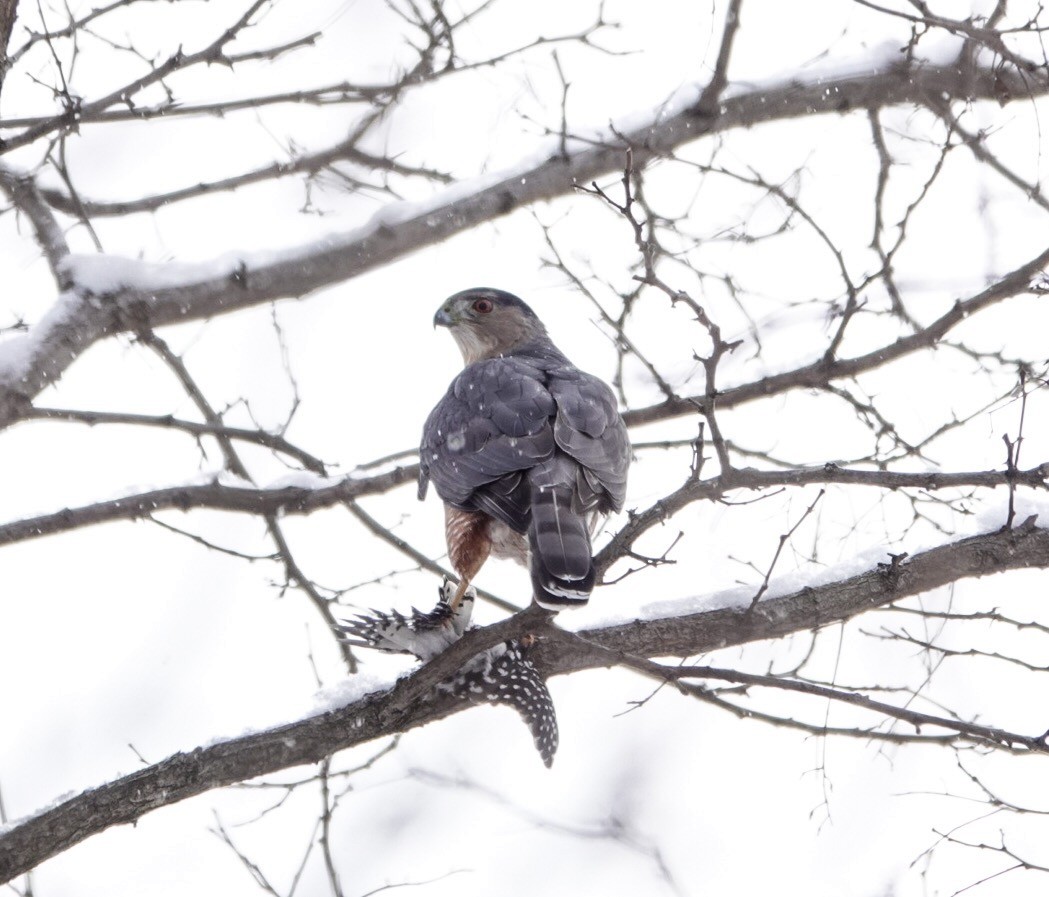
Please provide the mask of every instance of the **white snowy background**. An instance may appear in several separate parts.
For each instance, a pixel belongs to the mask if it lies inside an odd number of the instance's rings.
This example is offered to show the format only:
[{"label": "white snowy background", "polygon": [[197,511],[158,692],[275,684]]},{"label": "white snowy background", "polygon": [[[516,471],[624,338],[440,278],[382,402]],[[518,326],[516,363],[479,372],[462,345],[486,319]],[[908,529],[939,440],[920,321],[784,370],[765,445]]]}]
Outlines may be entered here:
[{"label": "white snowy background", "polygon": [[[552,770],[543,769],[520,722],[509,710],[478,708],[402,736],[396,749],[353,777],[335,815],[333,844],[345,895],[416,881],[425,895],[829,895],[950,894],[997,869],[984,854],[956,850],[919,858],[943,833],[987,810],[962,799],[968,782],[947,751],[815,738],[728,716],[666,688],[637,710],[654,686],[623,671],[595,671],[552,680],[562,743]],[[278,590],[279,566],[220,554],[143,521],[108,524],[4,547],[0,601],[0,787],[9,820],[181,750],[300,716],[353,693],[331,639],[303,597]],[[474,284],[504,287],[528,300],[578,365],[610,378],[613,357],[593,309],[551,268],[536,218],[553,228],[569,258],[627,288],[634,256],[628,229],[595,199],[579,195],[510,216],[308,297],[161,330],[219,409],[236,402],[229,423],[278,427],[301,396],[288,437],[342,472],[416,444],[423,419],[461,363],[451,339],[430,325],[444,296]],[[321,796],[311,785],[266,815],[282,792],[253,786],[206,794],[87,840],[32,873],[36,897],[261,893],[250,873],[214,831],[219,822],[280,893],[287,893],[315,827]],[[390,200],[349,195],[329,182],[314,189],[315,214],[302,214],[302,182],[293,178],[95,224],[108,258],[100,260],[82,227],[69,230],[76,276],[99,285],[212,270],[363,228]],[[129,199],[285,158],[288,146],[321,146],[344,136],[353,113],[288,105],[226,120],[199,118],[87,128],[68,145],[69,165],[84,196]],[[372,148],[476,182],[544,155],[560,119],[560,85],[546,49],[504,67],[478,70],[407,97]],[[222,464],[181,433],[36,421],[11,428],[0,441],[0,516],[6,521],[160,486],[207,480]],[[597,40],[625,56],[561,45],[574,131],[643,119],[710,76],[723,4],[607,2],[605,17],[625,23]],[[683,529],[677,564],[597,592],[589,608],[564,621],[573,628],[691,605],[718,606],[752,596],[780,536],[815,498],[813,489],[746,506],[696,505],[644,541],[658,553]],[[896,271],[929,319],[1044,248],[1045,218],[1021,194],[990,181],[958,150],[915,226],[915,253],[899,256]],[[873,69],[908,40],[907,24],[847,2],[780,3],[747,1],[729,73],[734,86]],[[804,205],[841,244],[864,246],[876,162],[865,118],[797,120],[724,137],[719,160],[776,181],[804,168]],[[729,242],[706,258],[766,297],[760,358],[747,343],[723,364],[723,386],[786,367],[823,349],[829,332],[821,307],[786,303],[840,292],[833,262],[811,243],[787,238],[747,253]],[[906,510],[891,498],[832,489],[798,548],[783,559],[773,594],[946,540],[930,526],[906,531]],[[258,43],[320,30],[307,81],[388,79],[406,59],[399,22],[379,0],[283,0],[251,34]],[[123,336],[94,346],[39,401],[50,406],[196,417],[191,403],[155,355]],[[283,521],[299,563],[319,583],[343,588],[411,565],[367,535],[343,508]],[[862,428],[823,424],[821,399],[794,396],[734,412],[725,422],[734,441],[808,461],[850,457],[863,442]],[[0,217],[1,325],[38,321],[56,302],[52,279],[22,221]],[[1044,696],[1018,689],[1013,674],[957,664],[937,682],[943,695],[986,710],[985,722],[1040,732],[1049,721]],[[585,4],[507,2],[460,33],[464,56],[587,26],[594,12]],[[943,355],[869,378],[899,425],[916,431],[970,368]],[[171,35],[187,4],[151,4],[126,16],[127,37],[146,54],[218,33],[243,4],[221,0],[194,8],[198,30]],[[922,662],[914,653],[871,643],[850,629],[825,662],[843,683],[893,682]],[[644,337],[645,349],[677,388],[702,383],[690,355],[699,338],[682,313],[660,307]],[[364,507],[435,558],[442,552],[442,511],[406,486]],[[1018,103],[996,116],[996,149],[1039,180],[1045,103]],[[1018,408],[1003,404],[937,458],[949,470],[1002,466],[1001,432],[1015,432]],[[1016,573],[951,589],[955,609],[1013,601],[1016,616],[1037,617],[1046,581],[1041,573]],[[165,512],[158,518],[245,553],[269,552],[263,521],[245,515]],[[1036,356],[1047,332],[1043,299],[980,321],[987,345]],[[709,231],[762,221],[752,195],[712,181],[700,196],[680,196],[680,210],[700,215]],[[628,507],[642,509],[684,479],[690,458],[687,450],[643,459],[632,477]],[[1045,758],[988,758],[983,773],[1029,804],[1049,796]],[[423,606],[434,598],[436,579],[419,573],[391,578],[351,593],[360,607]],[[809,644],[804,636],[712,657],[720,665],[786,668]],[[90,96],[127,77],[104,47],[85,46],[76,87]],[[236,95],[239,72],[205,70],[179,81],[188,96]],[[3,117],[34,113],[48,92],[23,76],[5,85]],[[956,535],[993,529],[1005,516],[1001,490],[972,517],[945,520]],[[1045,407],[1031,400],[1023,449],[1031,461],[1047,456]],[[481,585],[520,601],[526,585],[519,568],[490,564]],[[701,298],[729,335],[748,339],[747,322],[722,292]],[[304,80],[294,54],[252,74],[276,92]],[[1044,877],[1016,875],[982,885],[982,895],[1044,894]],[[1037,817],[1010,832],[1011,847],[1036,853],[1049,833]],[[892,184],[903,195],[922,182],[935,138],[892,147],[915,155],[914,184]],[[638,406],[660,400],[641,368],[627,371],[626,394]],[[691,438],[695,422],[680,420],[634,433],[636,439]],[[316,850],[295,893],[330,893]],[[289,474],[261,453],[248,453],[259,481],[280,483]],[[366,656],[365,675],[385,683],[406,666]],[[343,768],[366,762],[386,745],[378,742],[338,759]],[[673,176],[655,173],[652,186],[672,208]],[[942,38],[922,51],[949,59],[958,45]],[[20,350],[17,333],[0,342],[0,366]],[[850,336],[854,354],[883,336],[873,330]],[[966,413],[992,391],[974,378]],[[970,4],[942,2],[936,12],[960,17]],[[30,149],[7,160],[28,168],[40,160]],[[828,707],[828,721],[847,724],[853,715]],[[274,783],[309,776],[304,768],[268,779]],[[994,820],[975,837],[996,840]],[[480,607],[482,623],[503,614]]]}]

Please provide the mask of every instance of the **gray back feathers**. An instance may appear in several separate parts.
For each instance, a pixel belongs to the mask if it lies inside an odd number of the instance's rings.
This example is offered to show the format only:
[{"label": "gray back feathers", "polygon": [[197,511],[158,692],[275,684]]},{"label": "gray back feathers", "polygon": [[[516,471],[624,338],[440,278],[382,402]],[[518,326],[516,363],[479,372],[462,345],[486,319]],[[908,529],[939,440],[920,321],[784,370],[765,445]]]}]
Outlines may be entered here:
[{"label": "gray back feathers", "polygon": [[[539,323],[534,336],[504,355],[467,364],[425,422],[420,452],[420,498],[431,480],[443,501],[463,509],[483,511],[529,538],[537,597],[547,592],[569,604],[585,601],[594,582],[588,519],[596,513],[616,512],[623,507],[630,454],[629,439],[611,390],[600,380],[578,369],[555,347]],[[498,312],[536,317],[521,300],[512,297]],[[456,296],[478,296],[478,290]]]}]

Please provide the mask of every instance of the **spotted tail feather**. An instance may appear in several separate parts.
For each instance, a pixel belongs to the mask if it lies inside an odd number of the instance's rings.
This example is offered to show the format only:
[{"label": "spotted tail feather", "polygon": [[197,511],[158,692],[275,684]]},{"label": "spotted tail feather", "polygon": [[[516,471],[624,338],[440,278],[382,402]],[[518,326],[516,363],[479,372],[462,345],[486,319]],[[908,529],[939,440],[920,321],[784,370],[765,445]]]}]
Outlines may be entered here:
[{"label": "spotted tail feather", "polygon": [[558,745],[558,730],[555,708],[546,684],[517,641],[509,641],[474,658],[451,679],[439,686],[440,690],[448,692],[475,702],[505,703],[517,711],[530,730],[536,748],[547,768],[551,767]]},{"label": "spotted tail feather", "polygon": [[[496,646],[473,657],[453,676],[438,686],[438,690],[474,702],[502,703],[513,707],[528,726],[544,764],[550,768],[558,743],[558,730],[554,705],[546,685],[519,642],[514,640]],[[456,589],[455,583],[445,582],[438,603],[431,613],[413,609],[410,615],[375,610],[338,624],[339,636],[350,644],[391,653],[409,653],[426,662],[460,639],[468,628],[476,593],[472,588],[467,590],[458,608],[452,609],[449,602]]]}]

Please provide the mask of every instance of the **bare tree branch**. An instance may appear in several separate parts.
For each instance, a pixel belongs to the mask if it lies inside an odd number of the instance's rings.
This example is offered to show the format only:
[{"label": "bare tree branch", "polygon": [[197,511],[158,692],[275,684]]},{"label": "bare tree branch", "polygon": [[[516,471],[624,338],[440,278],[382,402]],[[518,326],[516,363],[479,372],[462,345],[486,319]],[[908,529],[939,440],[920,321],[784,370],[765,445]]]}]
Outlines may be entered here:
[{"label": "bare tree branch", "polygon": [[724,27],[718,54],[711,79],[703,90],[695,108],[697,113],[703,116],[716,116],[720,99],[728,83],[728,68],[734,40],[739,28],[742,0],[731,0],[726,11]]},{"label": "bare tree branch", "polygon": [[[256,262],[249,255],[217,274],[214,267],[186,271],[185,281],[176,287],[153,282],[148,269],[118,290],[106,292],[104,305],[92,295],[89,283],[77,284],[77,266],[68,269],[75,290],[60,298],[54,311],[21,338],[18,366],[0,372],[0,427],[15,420],[39,391],[56,380],[89,345],[113,333],[208,317],[280,298],[297,297],[330,284],[346,280],[524,206],[568,194],[578,185],[620,168],[625,147],[630,146],[637,165],[707,135],[770,121],[921,101],[929,93],[965,96],[970,99],[1026,99],[1049,89],[1007,69],[962,73],[954,68],[896,66],[863,76],[821,79],[818,84],[791,83],[746,92],[724,99],[719,117],[699,120],[690,108],[661,118],[657,123],[570,154],[566,161],[556,149],[546,161],[500,178],[469,195],[442,201],[438,195],[428,211],[398,217],[396,206],[377,215],[365,228]],[[921,334],[900,342],[882,358],[865,357],[802,369],[800,385],[818,385],[836,376],[850,376],[919,347],[929,347],[967,312],[1024,290],[1030,277],[1049,260],[1047,251]],[[692,399],[632,412],[635,423],[695,411]],[[192,57],[198,61],[206,60],[220,51],[225,37]],[[767,378],[752,388],[776,391],[783,388],[782,378]]]},{"label": "bare tree branch", "polygon": [[[336,751],[419,726],[470,706],[449,697],[435,696],[432,689],[474,654],[511,637],[532,633],[540,637],[534,660],[546,675],[556,675],[654,656],[690,656],[719,648],[821,627],[876,607],[962,579],[1019,569],[1049,567],[1049,531],[1026,524],[1023,528],[970,537],[853,577],[762,602],[752,609],[730,608],[635,622],[572,634],[555,631],[546,612],[531,608],[497,624],[471,632],[388,691],[377,693],[307,719],[178,754],[137,772],[68,799],[0,833],[0,881],[8,881],[105,828],[134,821],[150,811],[220,787],[290,767],[320,762]],[[1030,736],[938,717],[933,723],[975,740],[1049,754],[1044,736]],[[866,702],[871,710],[903,712],[898,708]],[[718,670],[719,677],[733,675],[741,682],[748,674]]]},{"label": "bare tree branch", "polygon": [[59,288],[63,288],[68,285],[67,277],[62,271],[62,263],[69,256],[70,251],[64,235],[54,215],[31,177],[27,176],[16,176],[0,165],[0,188],[6,193],[13,203],[30,221],[37,241],[43,252]]},{"label": "bare tree branch", "polygon": [[205,435],[220,436],[259,445],[297,461],[307,470],[322,476],[328,474],[325,463],[305,450],[291,443],[283,435],[262,430],[252,430],[213,423],[184,420],[168,415],[159,416],[120,412],[85,411],[69,409],[32,407],[26,414],[26,420],[49,420],[74,422],[92,426],[109,424],[139,426],[180,431],[197,437]]},{"label": "bare tree branch", "polygon": [[9,51],[9,46],[17,10],[18,0],[0,0],[0,91],[2,91],[3,83],[6,75],[14,61]]},{"label": "bare tree branch", "polygon": [[382,474],[360,479],[349,477],[315,489],[301,486],[283,486],[271,489],[225,484],[218,475],[206,483],[160,489],[11,523],[0,529],[0,544],[6,544],[28,538],[65,531],[82,526],[120,519],[138,519],[165,509],[186,509],[194,507],[261,514],[307,513],[311,510],[334,505],[360,496],[388,491],[392,486],[415,481],[418,467],[413,465],[398,468]]},{"label": "bare tree branch", "polygon": [[[238,36],[262,7],[268,4],[271,0],[254,0],[244,13],[217,38],[201,50],[188,54],[178,51],[147,74],[95,100],[73,102],[66,90],[67,108],[64,114],[28,128],[21,133],[6,139],[0,147],[0,152],[7,153],[33,143],[54,133],[76,128],[79,117],[104,110],[116,104],[125,104],[145,88],[162,81],[173,73],[196,65],[218,63],[229,64],[233,59],[225,54],[225,47]],[[246,60],[257,54],[248,54],[242,58]]]},{"label": "bare tree branch", "polygon": [[[899,338],[895,342],[860,356],[847,359],[822,357],[818,361],[739,386],[726,388],[718,393],[717,404],[722,409],[799,388],[818,388],[832,381],[856,376],[920,350],[935,348],[944,335],[974,313],[1014,296],[1036,292],[1031,282],[1049,263],[1049,248],[974,296],[956,301],[950,310],[921,330]],[[624,413],[624,420],[632,426],[695,413],[697,408],[702,408],[703,396],[697,395],[642,408],[632,409]]]},{"label": "bare tree branch", "polygon": [[[364,496],[381,494],[417,479],[418,466],[413,463],[368,478],[355,475],[315,485],[281,485],[258,488],[226,482],[216,475],[208,482],[162,488],[0,524],[0,545],[61,533],[104,522],[139,519],[161,510],[209,509],[252,514],[307,514]],[[777,470],[734,468],[728,473],[707,479],[690,479],[685,485],[642,512],[637,512],[596,557],[598,571],[606,570],[643,533],[696,501],[717,499],[734,490],[754,490],[834,484],[855,485],[892,490],[911,489],[930,491],[971,487],[995,488],[1012,484],[1045,490],[1049,477],[1049,461],[1032,468],[1018,471],[914,472],[851,469],[829,464],[820,467]],[[251,430],[242,438],[237,430],[199,424],[199,431],[266,443]],[[423,566],[442,575],[446,572],[428,559]],[[502,600],[491,596],[497,605]],[[411,556],[421,563],[421,556]]]},{"label": "bare tree branch", "polygon": [[[388,288],[371,297],[372,315],[347,314],[359,288],[287,312],[257,308],[370,275],[419,277],[401,258],[455,240],[436,262],[440,279],[463,276],[444,256],[479,246],[479,227],[523,210],[504,227],[516,237],[479,262],[542,257],[543,281],[580,309],[550,311],[552,334],[575,312],[592,316],[635,446],[629,505],[602,530],[594,565],[603,588],[604,623],[573,632],[580,622],[482,593],[511,616],[455,641],[428,629],[442,614],[376,615],[383,648],[452,643],[398,683],[344,688],[326,712],[150,763],[140,770],[11,822],[0,805],[0,879],[30,897],[30,869],[96,833],[207,790],[234,785],[249,822],[297,829],[302,843],[290,856],[249,856],[226,817],[214,828],[261,889],[293,897],[313,879],[338,896],[366,888],[342,842],[359,758],[333,755],[378,737],[395,746],[400,734],[467,708],[448,689],[514,639],[507,659],[528,662],[529,681],[604,667],[635,673],[623,712],[664,720],[673,694],[774,728],[789,742],[815,737],[824,813],[830,814],[827,736],[872,741],[874,751],[929,744],[959,763],[942,779],[982,815],[948,829],[936,844],[983,858],[976,880],[1049,866],[1015,836],[1049,810],[1033,799],[1010,799],[997,767],[1049,751],[1047,723],[1023,696],[1043,672],[1048,631],[1030,572],[1049,568],[1049,528],[1026,516],[1049,487],[1049,368],[1038,339],[1049,289],[1048,197],[1037,179],[1049,76],[1049,13],[1005,0],[957,19],[933,12],[926,0],[860,0],[839,10],[842,42],[803,63],[772,33],[759,0],[729,0],[690,11],[705,36],[678,61],[704,78],[643,111],[602,127],[580,128],[581,96],[601,98],[597,70],[617,79],[658,52],[626,29],[661,13],[616,7],[623,21],[609,22],[601,0],[572,34],[555,18],[506,29],[498,0],[390,0],[376,17],[375,46],[345,57],[360,11],[252,0],[216,5],[129,0],[24,4],[0,0],[0,86],[8,118],[0,119],[0,224],[6,225],[7,318],[0,327],[0,431],[10,426],[12,506],[61,510],[0,523],[0,547],[58,533],[68,537],[10,552],[16,577],[25,556],[76,550],[97,523],[144,520],[218,554],[251,583],[304,592],[324,623],[302,615],[307,638],[339,639],[339,606],[425,600],[410,583],[446,574],[443,548],[403,486],[417,478],[417,451],[384,444],[373,400],[389,394],[399,415],[421,420],[429,388],[411,357],[420,333],[372,330],[405,303]],[[124,485],[121,437],[151,427],[146,482],[176,484],[143,492]],[[771,79],[743,83],[733,76],[743,45],[785,52]],[[632,840],[675,888],[660,850],[625,809],[599,830]],[[205,510],[254,515],[271,544],[242,548]],[[317,686],[354,668],[348,642],[304,659]],[[187,435],[213,470],[182,483],[165,468]],[[362,344],[381,364],[332,375],[324,351]],[[950,672],[985,666],[1009,691],[958,690]],[[527,578],[494,565],[486,570],[499,593],[527,602]],[[331,448],[381,459],[328,476]],[[1002,529],[960,539],[960,519],[1004,519]],[[251,343],[271,310],[280,357]],[[87,352],[83,368],[45,408],[42,394]],[[885,562],[826,566],[872,543]],[[283,605],[279,621],[263,605],[259,625],[278,628],[300,609]],[[291,229],[314,234],[326,219],[335,233],[288,246]],[[39,703],[45,685],[26,680],[14,699]],[[77,460],[49,477],[53,443]],[[313,514],[308,542],[284,516]],[[294,638],[271,661],[302,663]],[[477,105],[456,106],[457,92],[481,85]],[[173,387],[142,347],[154,349],[178,383]],[[263,221],[281,203],[304,217]],[[336,564],[339,589],[311,577]],[[621,110],[587,102],[591,121]],[[172,261],[197,246],[211,261]],[[992,574],[1001,579],[955,589],[962,579]],[[629,91],[644,91],[647,74],[635,68]],[[13,632],[30,606],[11,604]],[[606,689],[591,673],[572,686]],[[773,579],[791,553],[799,569]],[[822,125],[832,140],[805,139]]]},{"label": "bare tree branch", "polygon": [[205,182],[161,194],[123,201],[99,201],[86,198],[74,198],[56,190],[41,190],[41,195],[49,205],[67,214],[87,215],[93,217],[110,217],[153,211],[179,201],[300,174],[315,174],[340,161],[352,162],[370,171],[381,171],[425,178],[443,184],[451,182],[450,176],[442,172],[402,165],[393,160],[373,156],[362,151],[351,141],[341,141],[332,147],[219,180]]}]

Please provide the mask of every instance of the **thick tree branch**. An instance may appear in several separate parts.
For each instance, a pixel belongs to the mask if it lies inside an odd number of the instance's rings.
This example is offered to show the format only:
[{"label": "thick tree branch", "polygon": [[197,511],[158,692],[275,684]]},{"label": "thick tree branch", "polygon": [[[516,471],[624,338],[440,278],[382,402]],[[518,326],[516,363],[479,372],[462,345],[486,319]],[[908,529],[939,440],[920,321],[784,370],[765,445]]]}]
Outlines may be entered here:
[{"label": "thick tree branch", "polygon": [[[811,630],[849,618],[870,609],[962,579],[1022,568],[1049,566],[1049,530],[1034,527],[1032,519],[1016,530],[1005,530],[956,541],[838,582],[807,588],[789,596],[760,602],[752,611],[744,607],[673,616],[660,620],[645,620],[578,634],[606,649],[642,656],[661,652],[666,656],[692,656],[727,646],[778,638],[793,632]],[[552,645],[539,645],[537,661],[543,669],[559,674],[602,664],[598,655],[587,656],[574,649],[567,651]]]},{"label": "thick tree branch", "polygon": [[[162,488],[0,524],[0,546],[108,522],[140,519],[158,511],[204,509],[254,514],[305,514],[351,501],[359,497],[384,493],[417,479],[418,465],[411,463],[368,478],[355,475],[323,484],[271,488],[223,483],[218,478],[209,482]],[[942,472],[906,472],[852,469],[829,464],[818,467],[777,470],[734,468],[728,473],[707,479],[690,479],[678,490],[633,516],[595,558],[599,573],[619,559],[640,535],[696,501],[717,499],[730,491],[837,484],[889,489],[917,489],[928,491],[957,488],[995,488],[1012,484],[1045,490],[1049,472],[1049,462],[1028,469],[1011,471]],[[178,422],[191,432],[255,439],[259,433]],[[167,418],[151,418],[144,421],[165,427]],[[423,566],[443,574],[440,567],[427,560]],[[501,604],[501,600],[485,593],[485,597]]]},{"label": "thick tree branch", "polygon": [[721,41],[717,58],[711,78],[703,90],[695,108],[697,113],[704,116],[714,116],[718,114],[719,101],[728,84],[728,67],[736,34],[739,28],[742,0],[731,0],[726,12]]},{"label": "thick tree branch", "polygon": [[16,15],[18,0],[0,0],[0,90],[2,88],[5,77],[12,64],[12,59],[9,49],[10,40]]},{"label": "thick tree branch", "polygon": [[[238,260],[188,268],[173,286],[174,266],[141,266],[120,285],[93,292],[78,263],[67,269],[78,290],[63,302],[63,315],[49,315],[24,336],[13,338],[2,348],[17,357],[0,368],[0,426],[8,426],[42,389],[56,380],[87,346],[112,333],[204,318],[281,298],[296,297],[351,278],[520,208],[568,194],[577,186],[620,168],[627,145],[637,166],[708,134],[803,116],[923,102],[929,93],[976,100],[991,99],[1001,102],[1044,94],[1049,86],[1006,68],[969,71],[954,67],[892,65],[862,76],[826,77],[811,85],[793,81],[723,97],[716,118],[697,116],[693,106],[659,118],[657,122],[605,141],[571,149],[567,158],[556,147],[544,162],[503,175],[465,197],[459,188],[444,200],[439,194],[426,211],[395,205],[379,213],[364,227],[309,246],[258,257],[246,252]],[[680,406],[638,411],[636,420],[695,410],[686,399]],[[838,377],[872,366],[854,360],[835,363]],[[826,382],[819,366],[813,366],[812,380]],[[761,385],[775,391],[777,378],[767,378]],[[122,260],[128,273],[136,266]]]},{"label": "thick tree branch", "polygon": [[[545,613],[532,608],[497,624],[474,631],[390,689],[313,717],[176,755],[133,774],[70,798],[0,833],[0,882],[8,881],[83,840],[114,825],[130,823],[150,811],[217,788],[293,766],[318,762],[336,751],[425,724],[467,707],[453,698],[433,695],[433,688],[472,655],[505,639],[533,632],[540,638],[532,658],[546,675],[558,675],[591,668],[634,663],[638,659],[655,656],[690,656],[720,648],[812,629],[963,579],[1019,569],[1049,567],[1049,531],[1027,523],[1021,528],[975,536],[887,564],[869,572],[759,603],[755,608],[728,608],[623,624],[572,634],[553,629]],[[922,718],[972,739],[1035,751],[1049,751],[1043,739],[950,720]],[[745,674],[710,668],[711,677],[744,679]],[[866,703],[867,709],[896,712],[902,708]],[[689,674],[703,676],[702,668]]]},{"label": "thick tree branch", "polygon": [[36,240],[41,248],[60,289],[68,286],[65,276],[61,273],[61,265],[70,252],[65,236],[59,224],[32,177],[15,175],[5,167],[0,166],[0,187],[8,196],[17,209],[27,217],[33,229]]}]

